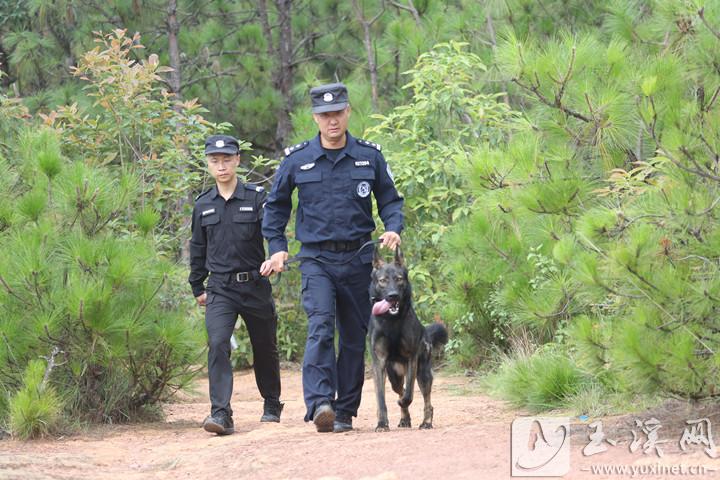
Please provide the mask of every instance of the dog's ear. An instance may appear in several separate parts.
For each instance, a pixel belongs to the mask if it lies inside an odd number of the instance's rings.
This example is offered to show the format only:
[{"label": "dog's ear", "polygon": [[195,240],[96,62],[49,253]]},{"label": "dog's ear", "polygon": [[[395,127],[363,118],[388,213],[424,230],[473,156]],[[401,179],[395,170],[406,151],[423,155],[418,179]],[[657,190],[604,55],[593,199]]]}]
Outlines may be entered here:
[{"label": "dog's ear", "polygon": [[394,263],[400,267],[404,267],[404,258],[400,247],[398,244],[395,249]]},{"label": "dog's ear", "polygon": [[379,249],[376,244],[374,249],[373,264],[373,268],[377,269],[383,266],[385,263],[381,257],[380,254]]}]

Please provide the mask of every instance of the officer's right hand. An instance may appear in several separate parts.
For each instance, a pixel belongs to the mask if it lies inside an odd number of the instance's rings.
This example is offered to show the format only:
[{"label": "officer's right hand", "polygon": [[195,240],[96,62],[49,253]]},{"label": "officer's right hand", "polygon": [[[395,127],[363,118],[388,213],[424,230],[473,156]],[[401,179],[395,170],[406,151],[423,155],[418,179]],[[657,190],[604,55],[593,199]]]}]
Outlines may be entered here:
[{"label": "officer's right hand", "polygon": [[205,306],[206,304],[207,297],[207,293],[205,292],[202,293],[202,294],[196,297],[196,300],[199,306]]},{"label": "officer's right hand", "polygon": [[285,270],[285,263],[288,258],[288,252],[280,251],[272,255],[270,259],[263,262],[260,268],[260,274],[264,276],[269,276],[273,273],[277,273],[281,272]]}]

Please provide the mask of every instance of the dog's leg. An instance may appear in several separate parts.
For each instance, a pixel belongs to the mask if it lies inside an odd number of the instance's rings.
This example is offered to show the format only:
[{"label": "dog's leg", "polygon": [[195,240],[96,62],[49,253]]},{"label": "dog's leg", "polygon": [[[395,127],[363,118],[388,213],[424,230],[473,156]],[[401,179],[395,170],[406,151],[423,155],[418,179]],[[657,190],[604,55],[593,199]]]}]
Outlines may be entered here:
[{"label": "dog's leg", "polygon": [[419,362],[418,369],[418,384],[424,399],[424,418],[422,423],[419,428],[422,429],[432,429],[433,409],[431,402],[431,392],[433,380],[433,376],[430,362],[430,358],[423,360],[422,358]]},{"label": "dog's leg", "polygon": [[389,426],[385,396],[386,363],[386,359],[377,357],[379,356],[375,352],[373,355],[373,375],[374,379],[377,405],[377,415],[378,421],[376,429],[377,432],[389,430]]},{"label": "dog's leg", "polygon": [[408,406],[409,407],[413,400],[413,395],[415,379],[417,371],[417,357],[413,357],[408,363],[405,379],[405,385],[403,394],[399,400],[398,403],[401,408],[401,418],[400,427],[410,427],[411,423]]},{"label": "dog's leg", "polygon": [[408,407],[401,407],[401,419],[398,425],[399,428],[411,428],[411,420]]}]

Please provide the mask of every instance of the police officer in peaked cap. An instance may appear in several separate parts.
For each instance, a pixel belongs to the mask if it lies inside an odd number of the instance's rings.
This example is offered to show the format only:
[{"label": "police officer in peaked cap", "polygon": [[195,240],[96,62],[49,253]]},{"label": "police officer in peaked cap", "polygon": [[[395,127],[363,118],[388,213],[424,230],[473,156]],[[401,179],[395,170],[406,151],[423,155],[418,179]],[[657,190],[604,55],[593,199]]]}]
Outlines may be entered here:
[{"label": "police officer in peaked cap", "polygon": [[[403,200],[396,190],[392,174],[379,145],[352,136],[347,130],[351,110],[347,89],[341,82],[314,87],[310,92],[313,116],[320,133],[312,139],[287,148],[266,203],[262,231],[268,241],[271,257],[261,267],[261,274],[266,275],[283,271],[289,253],[285,231],[291,212],[293,190],[298,189],[295,236],[301,243],[302,302],[308,317],[308,329],[302,376],[307,421],[312,420],[319,432],[352,430],[352,417],[357,415],[364,378],[364,354],[371,307],[368,290],[371,276],[373,249],[371,245],[354,254],[370,239],[375,227],[372,211],[373,196],[385,230],[380,237],[383,246],[394,249],[401,243],[400,234],[403,228]],[[334,336],[336,324],[339,332],[339,351],[335,355]]]},{"label": "police officer in peaked cap", "polygon": [[238,140],[230,136],[214,135],[206,139],[205,148],[208,169],[217,184],[197,197],[192,216],[192,235],[190,243],[190,269],[189,282],[198,304],[206,307],[205,318],[209,344],[208,367],[211,413],[203,423],[204,430],[221,435],[233,433],[234,429],[230,402],[233,385],[233,375],[230,360],[230,340],[239,314],[245,322],[253,350],[253,364],[257,385],[264,400],[263,422],[279,422],[283,404],[279,401],[281,386],[276,336],[277,318],[269,280],[258,273],[265,256],[261,225],[266,194],[262,187],[239,183],[236,172],[240,161]]}]

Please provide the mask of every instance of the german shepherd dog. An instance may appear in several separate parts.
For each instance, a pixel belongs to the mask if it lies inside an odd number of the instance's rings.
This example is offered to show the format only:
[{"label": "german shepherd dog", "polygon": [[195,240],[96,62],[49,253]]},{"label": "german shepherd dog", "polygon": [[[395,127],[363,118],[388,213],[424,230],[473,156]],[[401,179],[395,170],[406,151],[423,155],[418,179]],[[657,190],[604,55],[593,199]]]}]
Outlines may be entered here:
[{"label": "german shepherd dog", "polygon": [[448,341],[448,333],[444,325],[436,322],[424,328],[418,319],[412,305],[411,288],[406,267],[399,247],[397,246],[393,262],[387,263],[381,259],[377,247],[375,252],[370,290],[370,294],[373,305],[369,326],[369,333],[375,388],[376,392],[378,421],[376,431],[385,431],[389,429],[387,410],[385,399],[385,379],[387,374],[393,390],[400,396],[398,403],[401,408],[401,419],[398,427],[411,428],[411,421],[408,408],[413,400],[414,385],[416,377],[424,400],[424,418],[419,428],[424,429],[432,428],[433,408],[431,404],[432,372],[432,351]]}]

